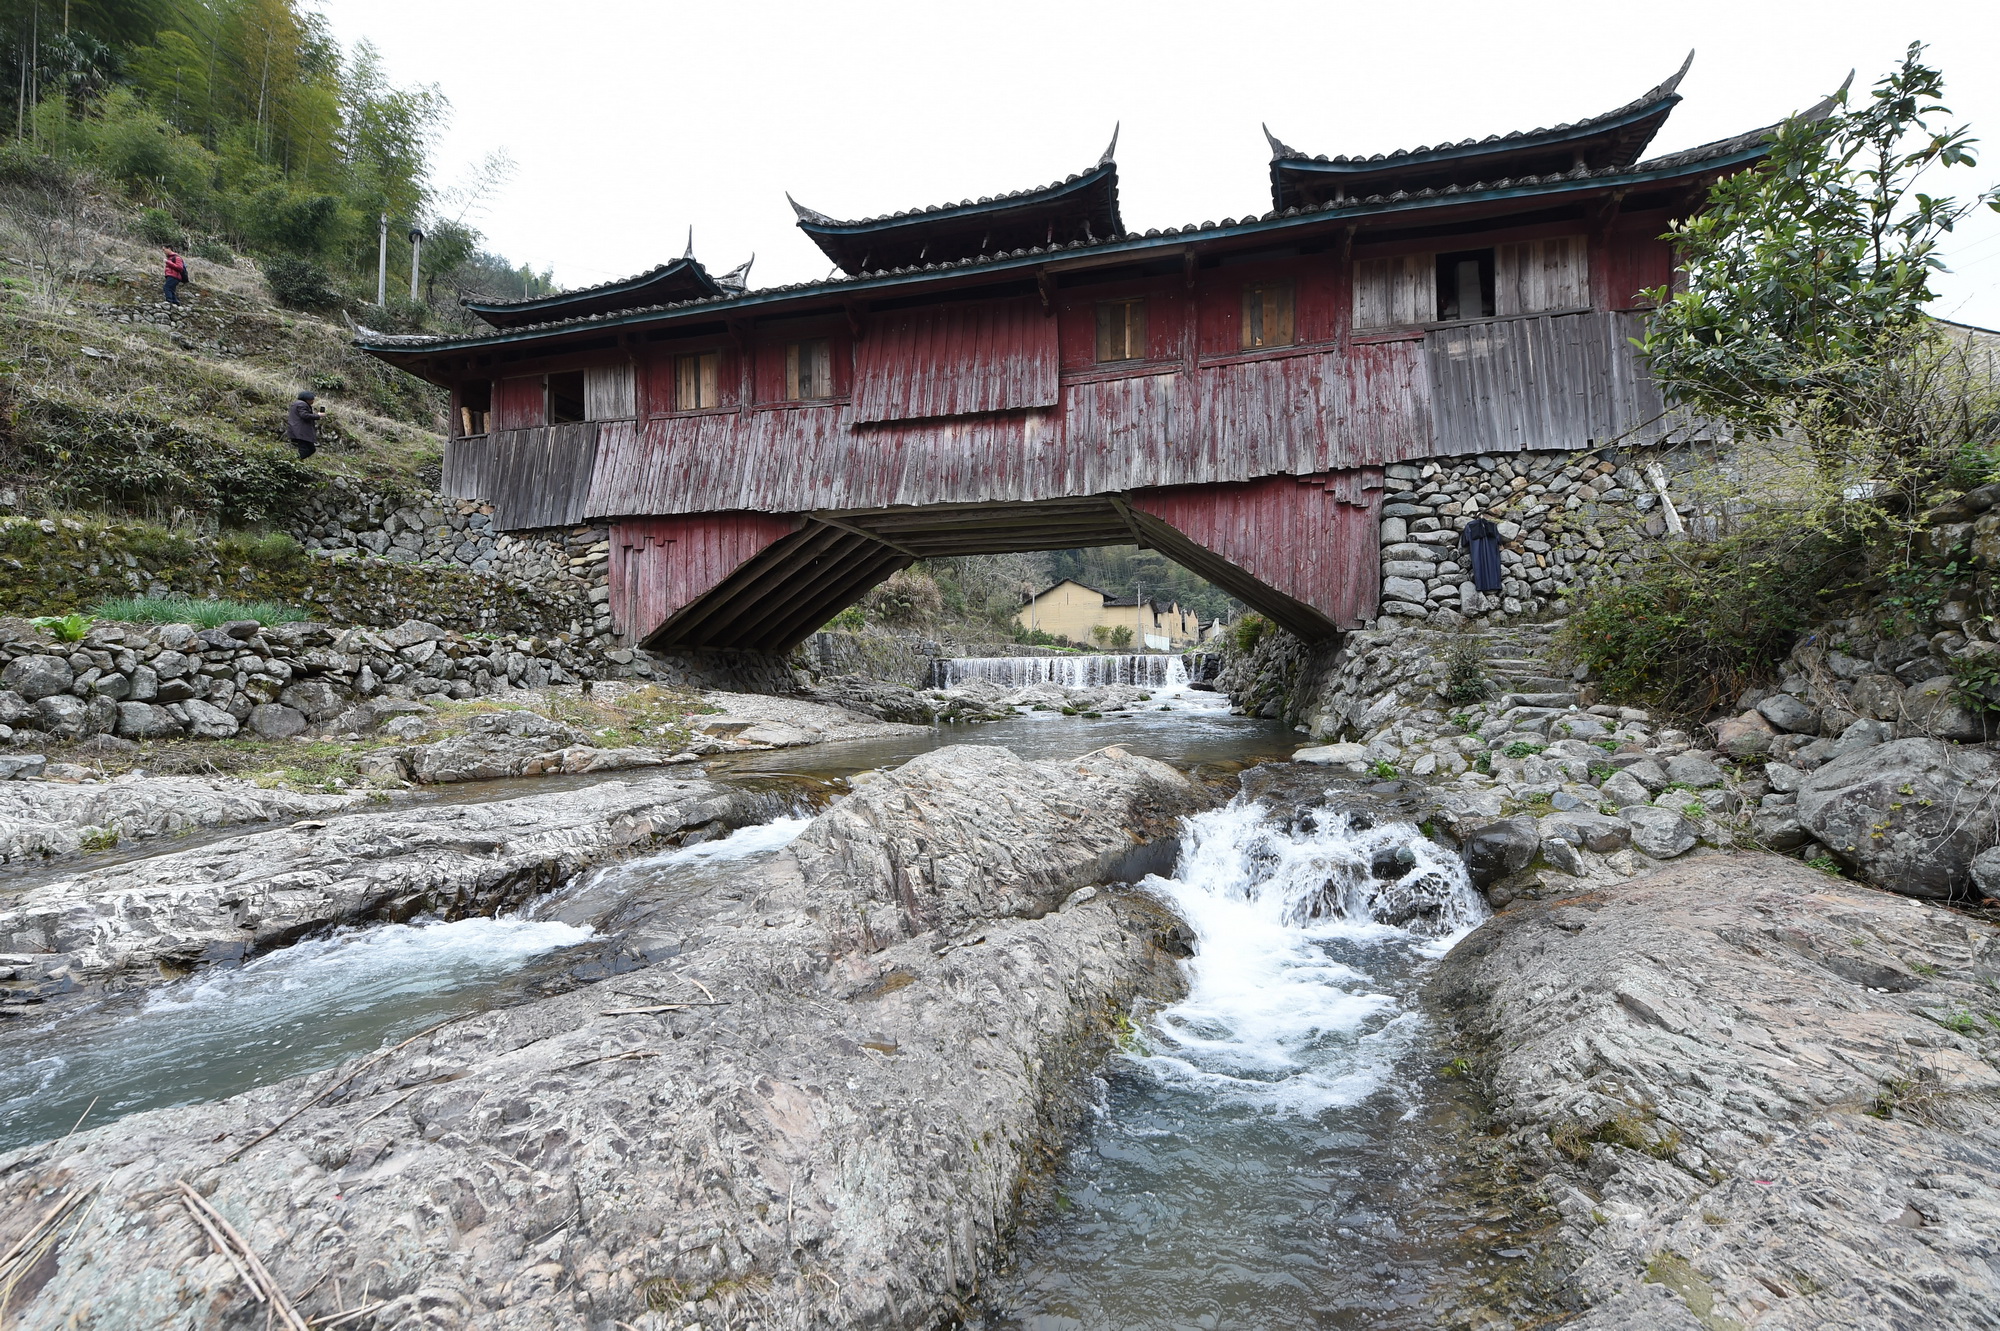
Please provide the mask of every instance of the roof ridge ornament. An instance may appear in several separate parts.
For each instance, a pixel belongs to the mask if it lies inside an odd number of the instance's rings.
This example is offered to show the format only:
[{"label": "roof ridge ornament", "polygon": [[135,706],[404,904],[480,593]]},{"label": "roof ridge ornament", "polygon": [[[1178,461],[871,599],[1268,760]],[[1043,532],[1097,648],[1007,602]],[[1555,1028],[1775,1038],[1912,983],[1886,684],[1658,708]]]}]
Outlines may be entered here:
[{"label": "roof ridge ornament", "polygon": [[1810,123],[1815,123],[1828,117],[1844,102],[1855,78],[1855,69],[1850,69],[1849,73],[1835,92],[1829,95],[1797,115],[1797,119]]},{"label": "roof ridge ornament", "polygon": [[1114,130],[1109,144],[1096,164],[1098,169],[1115,163],[1115,153],[1122,121],[1114,123]]},{"label": "roof ridge ornament", "polygon": [[1691,49],[1683,63],[1676,72],[1653,89],[1636,100],[1632,105],[1643,105],[1658,101],[1674,94],[1691,67],[1696,51]]},{"label": "roof ridge ornament", "polygon": [[798,203],[787,191],[786,198],[799,220],[820,225],[837,225],[836,220],[824,214]]},{"label": "roof ridge ornament", "polygon": [[743,292],[748,290],[747,278],[756,258],[754,252],[749,258],[737,267],[715,278],[716,284],[726,290],[733,290],[737,292]]},{"label": "roof ridge ornament", "polygon": [[683,261],[692,261],[694,258],[694,252],[692,236],[693,232],[691,223],[688,228],[686,247],[682,257]]},{"label": "roof ridge ornament", "polygon": [[1286,144],[1271,133],[1267,123],[1259,123],[1273,154],[1273,160],[1286,160],[1303,158],[1304,154]]}]

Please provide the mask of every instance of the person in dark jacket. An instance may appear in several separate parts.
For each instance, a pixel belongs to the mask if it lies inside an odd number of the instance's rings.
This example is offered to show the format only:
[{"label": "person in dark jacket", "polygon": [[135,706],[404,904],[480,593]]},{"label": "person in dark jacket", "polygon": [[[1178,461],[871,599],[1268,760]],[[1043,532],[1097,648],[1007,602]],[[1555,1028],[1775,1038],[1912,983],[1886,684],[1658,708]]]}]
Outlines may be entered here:
[{"label": "person in dark jacket", "polygon": [[1501,535],[1496,525],[1478,514],[1475,510],[1471,519],[1460,532],[1460,541],[1468,552],[1476,590],[1484,594],[1498,593],[1502,586],[1502,577],[1500,553]]},{"label": "person in dark jacket", "polygon": [[315,395],[312,390],[302,390],[288,410],[287,437],[297,449],[299,460],[304,461],[316,452],[318,424],[326,412],[314,409]]},{"label": "person in dark jacket", "polygon": [[164,269],[164,296],[168,303],[179,304],[178,288],[188,280],[188,270],[184,258],[171,247],[164,247],[165,260]]}]

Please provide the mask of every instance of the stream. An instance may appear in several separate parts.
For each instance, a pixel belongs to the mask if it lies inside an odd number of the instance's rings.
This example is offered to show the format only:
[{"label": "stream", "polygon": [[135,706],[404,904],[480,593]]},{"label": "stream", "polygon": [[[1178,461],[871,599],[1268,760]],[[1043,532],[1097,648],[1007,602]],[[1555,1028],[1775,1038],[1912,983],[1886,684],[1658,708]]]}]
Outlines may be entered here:
[{"label": "stream", "polygon": [[[1458,1251],[1424,1232],[1423,1218],[1436,1204],[1444,1167],[1422,1156],[1430,1115],[1450,1109],[1427,1094],[1430,1030],[1412,1000],[1426,969],[1487,913],[1458,861],[1406,825],[1321,811],[1287,826],[1257,804],[1241,802],[1191,818],[1173,875],[1141,884],[1173,906],[1197,934],[1187,997],[1145,1019],[1102,1080],[1099,1114],[1057,1175],[1053,1202],[1017,1242],[1012,1264],[986,1292],[979,1328],[1033,1331],[1135,1331],[1140,1328],[1416,1327],[1435,1324],[1426,1302],[1457,1276]],[[1403,852],[1410,860],[1391,886],[1370,872]]]},{"label": "stream", "polygon": [[[1434,1325],[1439,1296],[1520,1253],[1488,1253],[1451,1181],[1465,1122],[1415,994],[1435,960],[1486,915],[1460,864],[1413,829],[1351,808],[1282,812],[1242,800],[1189,819],[1172,873],[1138,885],[1169,903],[1196,935],[1184,999],[1143,1014],[1099,1081],[1097,1111],[1022,1224],[1005,1267],[983,1287],[965,1325],[976,1331],[1145,1331],[1152,1328],[1398,1328]],[[512,917],[357,926],[143,993],[112,997],[9,1036],[9,1076],[0,1082],[0,1151],[141,1110],[207,1100],[332,1066],[463,1013],[533,998],[539,984],[590,980],[618,926],[593,933],[642,884],[653,900],[701,898],[756,858],[778,854],[810,821],[797,809],[730,835],[583,873]],[[1138,685],[1153,695],[1134,709],[1091,718],[1039,710],[988,723],[938,726],[928,734],[728,757],[707,764],[710,780],[779,790],[889,767],[949,743],[1002,745],[1029,759],[1072,757],[1113,743],[1210,776],[1289,754],[1297,740],[1282,723],[1231,715],[1224,696],[1190,687],[1178,657],[1008,658],[940,663],[941,680],[985,679],[1008,687]]]}]

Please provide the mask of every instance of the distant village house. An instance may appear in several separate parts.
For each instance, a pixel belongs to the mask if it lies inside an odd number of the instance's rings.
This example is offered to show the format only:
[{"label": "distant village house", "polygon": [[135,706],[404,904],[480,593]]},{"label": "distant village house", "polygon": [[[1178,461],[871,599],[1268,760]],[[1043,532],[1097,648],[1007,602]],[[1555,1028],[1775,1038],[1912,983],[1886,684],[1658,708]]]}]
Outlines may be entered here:
[{"label": "distant village house", "polygon": [[1023,629],[1038,630],[1082,645],[1129,646],[1137,650],[1168,651],[1188,650],[1205,639],[1198,613],[1180,606],[1132,596],[1117,597],[1067,578],[1030,597],[1014,618]]}]

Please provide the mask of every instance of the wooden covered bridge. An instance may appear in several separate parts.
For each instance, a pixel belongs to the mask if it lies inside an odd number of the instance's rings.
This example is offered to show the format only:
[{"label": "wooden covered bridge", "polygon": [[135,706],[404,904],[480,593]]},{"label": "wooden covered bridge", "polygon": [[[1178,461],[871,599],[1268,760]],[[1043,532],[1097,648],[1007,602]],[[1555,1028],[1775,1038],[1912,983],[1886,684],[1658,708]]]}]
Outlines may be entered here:
[{"label": "wooden covered bridge", "polygon": [[1642,153],[1678,100],[1679,73],[1626,107],[1574,124],[1364,158],[1310,156],[1271,138],[1271,208],[1260,215],[1134,234],[1121,222],[1114,153],[1050,187],[850,222],[794,205],[800,226],[841,270],[832,280],[763,290],[711,275],[690,255],[634,278],[533,301],[471,304],[493,331],[465,337],[362,336],[359,347],[451,391],[453,429],[443,470],[446,493],[491,501],[503,531],[609,521],[613,622],[630,640],[658,647],[786,649],[894,571],[922,557],[1132,543],[1160,550],[1301,635],[1320,638],[1374,616],[1378,584],[1378,521],[1385,465],[1430,457],[1658,441],[1670,422],[1629,341],[1640,332],[1642,290],[1672,281],[1668,225],[1700,204],[1709,183],[1761,155],[1768,130],[1646,161]]}]

